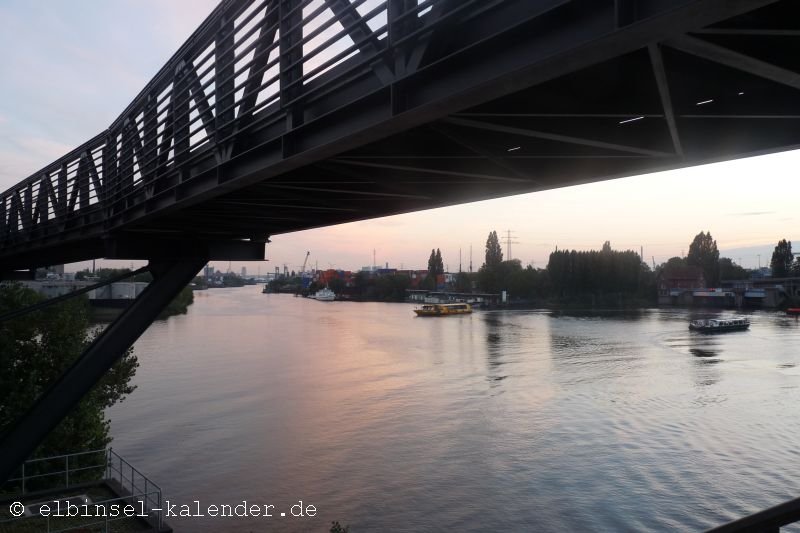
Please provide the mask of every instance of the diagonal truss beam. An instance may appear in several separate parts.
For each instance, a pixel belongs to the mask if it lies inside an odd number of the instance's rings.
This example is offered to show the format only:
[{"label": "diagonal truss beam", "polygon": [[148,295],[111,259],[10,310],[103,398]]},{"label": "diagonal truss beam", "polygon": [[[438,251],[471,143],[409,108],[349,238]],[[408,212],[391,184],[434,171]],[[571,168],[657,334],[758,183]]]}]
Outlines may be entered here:
[{"label": "diagonal truss beam", "polygon": [[216,204],[238,207],[272,208],[298,210],[323,211],[346,212],[356,212],[358,209],[341,207],[323,206],[319,206],[307,204],[305,205],[297,203],[276,203],[262,202],[255,200],[248,201],[244,200],[220,200]]},{"label": "diagonal truss beam", "polygon": [[31,409],[0,436],[0,484],[6,481],[13,473],[35,450],[42,441],[69,413],[123,355],[184,286],[188,284],[205,263],[206,258],[198,259],[185,259],[152,267],[155,279],[145,290],[86,350],[78,359],[36,402]]},{"label": "diagonal truss beam", "polygon": [[348,0],[324,0],[326,5],[333,13],[342,26],[346,29],[351,39],[357,44],[359,51],[367,56],[372,56],[376,59],[371,65],[374,72],[383,84],[390,84],[394,79],[394,74],[380,55],[384,47],[352,3]]},{"label": "diagonal truss beam", "polygon": [[266,15],[263,19],[258,33],[257,42],[251,64],[247,74],[248,78],[245,83],[243,94],[238,110],[238,117],[240,121],[240,129],[246,127],[252,119],[251,115],[256,103],[259,91],[266,68],[269,63],[269,57],[272,51],[276,47],[275,38],[280,19],[277,2],[273,1],[267,3],[266,10]]},{"label": "diagonal truss beam", "polygon": [[800,37],[800,30],[786,29],[754,29],[732,28],[706,28],[692,31],[695,34],[724,35],[764,36],[773,37]]},{"label": "diagonal truss beam", "polygon": [[677,50],[751,74],[772,81],[800,90],[800,73],[795,72],[700,39],[686,35],[682,35],[668,40],[663,43]]},{"label": "diagonal truss beam", "polygon": [[[421,34],[417,39],[417,43],[409,55],[408,60],[405,66],[405,71],[411,73],[416,72],[419,68],[426,53],[431,43],[434,33],[432,29]],[[439,20],[445,11],[445,7],[449,2],[446,0],[441,0],[433,4],[430,12],[426,14],[427,19],[424,19],[426,24],[431,24],[429,21],[435,22]]]},{"label": "diagonal truss beam", "polygon": [[354,159],[337,158],[330,161],[337,163],[348,165],[389,170],[396,170],[421,174],[423,175],[427,173],[447,176],[460,177],[477,178],[485,180],[526,183],[531,181],[528,179],[516,178],[501,176],[453,171],[449,171],[437,169],[415,167],[411,167],[400,165],[395,165],[354,160]]},{"label": "diagonal truss beam", "polygon": [[215,118],[209,103],[209,99],[204,90],[201,81],[198,76],[196,67],[190,64],[186,73],[188,90],[196,103],[196,109],[200,116],[207,135],[210,137],[214,135],[216,129]]},{"label": "diagonal truss beam", "polygon": [[682,148],[671,98],[669,88],[667,76],[661,52],[657,44],[650,44],[648,48],[654,75],[668,127],[675,151],[676,155],[683,157],[684,153]]},{"label": "diagonal truss beam", "polygon": [[327,187],[312,187],[288,185],[269,184],[264,186],[271,189],[280,189],[315,192],[336,193],[341,193],[360,196],[371,197],[388,197],[403,198],[421,200],[432,200],[431,196],[372,191],[345,189],[339,189]]},{"label": "diagonal truss beam", "polygon": [[674,154],[659,151],[588,139],[520,128],[479,121],[455,118],[444,118],[443,122],[461,126],[489,131],[535,138],[612,150],[627,152],[655,157],[670,157]]},{"label": "diagonal truss beam", "polygon": [[43,174],[39,182],[39,188],[35,208],[33,214],[33,219],[34,223],[43,223],[49,220],[49,206],[48,201],[52,202],[53,207],[56,205],[56,200],[55,195],[50,178],[47,174]]},{"label": "diagonal truss beam", "polygon": [[429,127],[435,131],[453,142],[482,157],[494,164],[509,171],[514,175],[521,178],[529,178],[526,174],[520,171],[513,165],[502,159],[495,156],[488,150],[472,142],[459,133],[455,131],[450,127],[434,124]]}]

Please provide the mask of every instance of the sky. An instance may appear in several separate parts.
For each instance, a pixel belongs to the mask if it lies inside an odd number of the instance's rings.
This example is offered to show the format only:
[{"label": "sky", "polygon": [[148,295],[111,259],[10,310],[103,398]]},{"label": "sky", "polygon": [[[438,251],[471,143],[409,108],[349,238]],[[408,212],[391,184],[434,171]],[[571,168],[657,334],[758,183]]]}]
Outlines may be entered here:
[{"label": "sky", "polygon": [[[277,267],[299,270],[308,250],[310,267],[355,269],[374,264],[399,268],[425,268],[431,248],[440,248],[449,271],[468,270],[471,256],[474,271],[481,266],[488,232],[497,230],[507,259],[506,236],[511,235],[511,257],[543,269],[553,249],[599,249],[607,239],[615,249],[642,250],[645,261],[657,264],[686,253],[693,238],[700,231],[711,231],[722,254],[747,267],[766,266],[778,239],[800,240],[798,208],[800,151],[796,151],[578,186],[275,236],[267,248],[268,262],[231,263],[231,270],[263,274]],[[215,0],[81,0],[59,1],[0,0],[0,190],[6,189],[107,128],[216,5]],[[100,260],[99,266],[117,266],[130,264]],[[228,270],[228,262],[213,262],[218,269]]]}]

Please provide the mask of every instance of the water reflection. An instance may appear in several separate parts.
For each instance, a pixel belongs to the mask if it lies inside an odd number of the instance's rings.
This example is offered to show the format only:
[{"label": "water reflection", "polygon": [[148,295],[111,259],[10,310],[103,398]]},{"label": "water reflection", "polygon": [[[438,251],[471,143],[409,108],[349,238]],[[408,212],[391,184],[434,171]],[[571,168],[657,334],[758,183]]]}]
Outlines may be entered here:
[{"label": "water reflection", "polygon": [[239,500],[287,503],[302,498],[320,509],[319,517],[299,523],[199,519],[174,521],[175,531],[325,530],[334,519],[359,531],[408,530],[466,530],[539,531],[702,530],[800,493],[800,480],[789,474],[800,468],[800,455],[795,451],[800,429],[785,422],[800,415],[799,328],[787,327],[785,317],[753,312],[751,331],[717,336],[692,335],[687,330],[688,319],[709,314],[675,309],[622,313],[479,312],[461,317],[416,320],[409,305],[324,303],[245,289],[213,290],[199,296],[187,314],[152,326],[135,346],[140,362],[136,392],[110,413],[115,447],[163,486],[172,502],[234,503]]},{"label": "water reflection", "polygon": [[[689,353],[695,357],[693,366],[695,385],[700,388],[708,387],[717,384],[720,380],[722,376],[721,372],[714,367],[722,361],[720,357],[724,349],[717,336],[692,332],[688,334]],[[701,396],[694,401],[704,405],[716,400]]]},{"label": "water reflection", "polygon": [[800,315],[793,315],[791,316],[783,316],[778,319],[774,321],[774,325],[779,328],[786,329],[800,329]]},{"label": "water reflection", "polygon": [[696,357],[704,359],[707,363],[709,358],[719,357],[722,352],[722,347],[719,341],[712,336],[690,333],[689,336],[689,352]]},{"label": "water reflection", "polygon": [[640,321],[649,317],[651,310],[645,309],[597,310],[599,309],[557,309],[547,311],[548,315],[554,318],[566,317],[596,319],[605,319],[612,318],[623,321]]},{"label": "water reflection", "polygon": [[[705,348],[690,348],[690,353],[696,357],[703,358],[707,358],[716,357],[720,354],[718,351]],[[703,364],[716,363],[720,360],[711,360],[704,359],[701,361]]]},{"label": "water reflection", "polygon": [[510,335],[509,328],[503,328],[502,314],[498,313],[486,313],[481,317],[486,329],[486,346],[487,378],[492,388],[499,386],[501,381],[507,378],[507,375],[501,370],[504,363],[504,344],[511,342],[510,339],[503,339],[502,335]]}]

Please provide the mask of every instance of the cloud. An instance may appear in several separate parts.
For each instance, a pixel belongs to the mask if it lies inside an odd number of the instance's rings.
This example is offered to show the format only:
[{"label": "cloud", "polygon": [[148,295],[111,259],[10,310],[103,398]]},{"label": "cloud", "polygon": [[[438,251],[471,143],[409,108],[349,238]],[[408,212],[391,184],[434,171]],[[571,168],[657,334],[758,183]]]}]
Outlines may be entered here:
[{"label": "cloud", "polygon": [[0,138],[0,191],[6,190],[48,164],[69,152],[74,146],[40,137],[20,137],[12,143],[4,142]]},{"label": "cloud", "polygon": [[726,216],[760,216],[765,215],[774,214],[777,212],[775,211],[757,211],[753,212],[745,212],[731,213]]},{"label": "cloud", "polygon": [[[178,0],[171,2],[147,0],[97,4],[91,0],[75,0],[69,4],[47,6],[34,2],[0,2],[0,48],[16,50],[0,61],[0,99],[14,104],[3,109],[0,118],[0,191],[12,186],[103,130],[113,121],[212,9],[217,0]],[[108,24],[115,20],[125,20],[126,24]]]}]

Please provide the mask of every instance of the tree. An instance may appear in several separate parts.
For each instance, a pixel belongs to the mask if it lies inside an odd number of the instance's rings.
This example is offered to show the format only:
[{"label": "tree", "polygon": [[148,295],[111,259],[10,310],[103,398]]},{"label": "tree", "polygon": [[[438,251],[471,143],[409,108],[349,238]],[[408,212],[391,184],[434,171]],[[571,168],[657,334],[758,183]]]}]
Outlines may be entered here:
[{"label": "tree", "polygon": [[496,231],[491,231],[486,241],[485,265],[489,270],[497,267],[503,262],[503,254]]},{"label": "tree", "polygon": [[602,247],[602,252],[605,253],[611,253],[612,249],[610,243],[610,241],[605,241]]},{"label": "tree", "polygon": [[188,286],[183,288],[180,292],[167,306],[159,315],[158,319],[165,319],[171,316],[181,314],[186,314],[188,310],[188,306],[192,304],[194,300],[193,291],[191,287]]},{"label": "tree", "polygon": [[434,276],[444,273],[444,267],[442,257],[440,249],[431,249],[431,254],[428,261],[428,274]]},{"label": "tree", "polygon": [[374,293],[371,298],[378,301],[388,301],[401,302],[405,300],[406,294],[406,290],[411,286],[411,279],[406,275],[394,275],[379,276],[375,279],[374,288]]},{"label": "tree", "polygon": [[719,261],[719,271],[721,280],[742,280],[750,278],[747,270],[732,261],[732,259],[723,257]]},{"label": "tree", "polygon": [[434,249],[432,249],[431,252],[430,256],[428,260],[428,265],[427,269],[429,275],[434,274],[435,276],[436,266],[436,254]]},{"label": "tree", "polygon": [[503,273],[503,254],[496,231],[491,231],[488,236],[486,243],[485,261],[479,270],[478,275],[478,283],[482,291],[487,292],[496,293],[504,289],[505,279]]},{"label": "tree", "polygon": [[358,271],[353,278],[353,291],[357,297],[361,298],[365,297],[371,282],[371,276],[367,272],[363,271]]},{"label": "tree", "polygon": [[338,277],[333,277],[335,278],[330,279],[328,283],[328,288],[336,294],[341,294],[345,290],[346,286],[345,281]]},{"label": "tree", "polygon": [[668,271],[674,269],[678,268],[682,268],[688,266],[686,258],[678,257],[676,256],[669,259],[663,266],[664,269]]},{"label": "tree", "polygon": [[560,296],[570,297],[590,294],[598,296],[606,294],[634,294],[642,290],[648,269],[644,270],[639,255],[632,251],[587,251],[564,250],[551,252],[547,269],[552,284]]},{"label": "tree", "polygon": [[712,237],[709,231],[705,233],[701,231],[694,239],[690,245],[687,257],[687,264],[691,266],[698,266],[702,268],[707,285],[712,287],[718,285],[719,279],[719,253],[716,242]]},{"label": "tree", "polygon": [[435,290],[437,286],[437,276],[444,273],[444,268],[440,249],[431,249],[431,254],[428,261],[428,273],[425,279],[422,283],[422,287],[429,290]]},{"label": "tree", "polygon": [[466,293],[472,291],[472,282],[470,274],[463,272],[459,272],[456,277],[455,282],[455,288],[456,292]]},{"label": "tree", "polygon": [[[25,316],[0,323],[0,395],[0,434],[32,405],[36,398],[75,361],[92,339],[88,332],[88,305],[84,298],[77,298]],[[137,358],[129,350],[48,436],[33,455],[41,457],[105,448],[111,440],[109,433],[109,421],[105,419],[105,409],[124,399],[136,387],[129,384],[138,366]],[[0,313],[29,306],[41,299],[33,290],[17,285],[0,285]]]},{"label": "tree", "polygon": [[773,252],[770,265],[773,277],[786,277],[790,275],[792,270],[792,264],[794,257],[792,253],[791,242],[783,239],[778,242],[778,243]]}]

